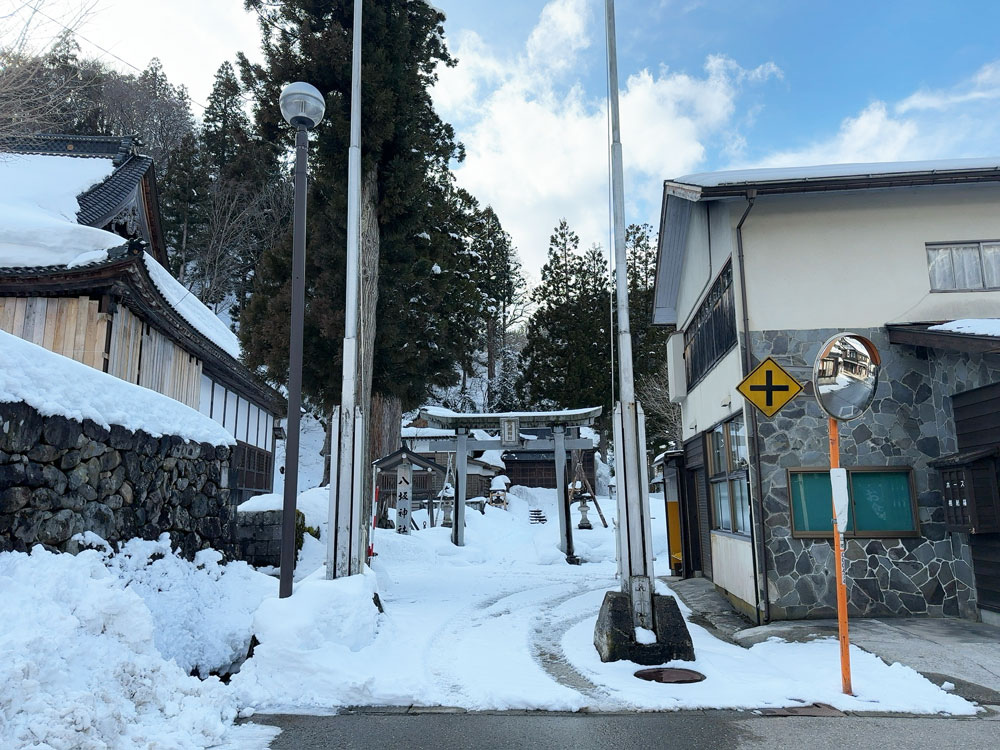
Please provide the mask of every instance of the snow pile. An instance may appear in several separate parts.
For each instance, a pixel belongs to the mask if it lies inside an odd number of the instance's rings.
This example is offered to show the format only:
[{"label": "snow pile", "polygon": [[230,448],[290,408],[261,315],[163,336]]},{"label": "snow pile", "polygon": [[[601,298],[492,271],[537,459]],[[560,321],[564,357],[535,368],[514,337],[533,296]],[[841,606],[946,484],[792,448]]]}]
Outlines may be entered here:
[{"label": "snow pile", "polygon": [[[701,627],[688,621],[697,660],[669,662],[670,666],[697,670],[707,678],[695,684],[674,685],[645,682],[633,677],[638,666],[630,662],[602,663],[593,645],[594,625],[604,592],[597,591],[560,603],[556,615],[572,618],[585,613],[589,615],[568,630],[562,638],[562,647],[570,663],[585,677],[629,709],[666,710],[713,708],[745,709],[792,706],[823,702],[845,711],[870,711],[932,714],[942,712],[958,715],[974,715],[977,708],[961,697],[944,692],[913,669],[897,663],[890,666],[873,654],[851,646],[852,685],[855,696],[844,695],[841,689],[839,643],[834,637],[793,644],[775,638],[747,649],[718,640]],[[666,586],[658,582],[658,593],[670,593]],[[690,615],[690,610],[679,602],[683,614]]]},{"label": "snow pile", "polygon": [[4,621],[0,633],[0,746],[7,748],[42,747],[54,750],[154,748],[183,750],[214,746],[247,732],[231,726],[237,710],[227,690],[215,677],[205,681],[186,675],[174,662],[165,660],[155,647],[153,618],[137,593],[125,588],[105,565],[103,553],[88,549],[76,556],[50,553],[38,546],[30,553],[0,553],[0,599],[4,604]]},{"label": "snow pile", "polygon": [[372,648],[381,618],[373,598],[377,590],[375,575],[367,568],[363,574],[326,581],[321,567],[315,575],[299,583],[289,599],[267,599],[255,613],[253,627],[258,643],[253,656],[233,678],[231,685],[241,705],[250,705],[256,709],[295,706],[331,708],[365,702],[370,697]]},{"label": "snow pile", "polygon": [[60,156],[3,154],[0,160],[0,267],[30,267],[54,265],[76,265],[103,260],[108,256],[105,250],[125,244],[122,238],[110,232],[78,224],[76,216],[79,207],[77,196],[108,177],[115,170],[110,158],[73,158]]},{"label": "snow pile", "polygon": [[164,534],[156,541],[133,539],[107,561],[108,567],[123,585],[140,596],[152,614],[155,644],[165,659],[173,659],[182,670],[205,676],[212,672],[223,672],[246,656],[251,641],[253,613],[263,600],[277,595],[277,583],[274,578],[257,572],[246,563],[237,562],[221,565],[222,554],[214,550],[203,550],[197,553],[193,564],[171,551],[169,535]]},{"label": "snow pile", "polygon": [[208,308],[189,290],[179,282],[148,253],[144,253],[144,261],[150,277],[163,297],[182,317],[198,331],[235,359],[239,359],[241,350],[238,337]]},{"label": "snow pile", "polygon": [[[322,422],[312,414],[303,413],[300,422],[298,480],[298,490],[301,491],[319,486],[322,481],[326,457],[322,455],[325,439],[325,428]],[[284,467],[286,440],[277,440],[275,444],[274,477],[273,492],[281,496],[284,489],[284,475],[279,469]]]},{"label": "snow pile", "polygon": [[90,419],[108,429],[112,425],[119,425],[131,431],[143,430],[153,436],[176,435],[192,441],[223,445],[235,445],[235,440],[218,423],[180,402],[151,390],[119,379],[0,330],[0,402],[26,402],[44,416],[60,415],[78,421]]},{"label": "snow pile", "polygon": [[989,318],[985,319],[960,319],[929,327],[927,330],[960,333],[972,335],[979,335],[1000,337],[1000,319],[996,318]]}]

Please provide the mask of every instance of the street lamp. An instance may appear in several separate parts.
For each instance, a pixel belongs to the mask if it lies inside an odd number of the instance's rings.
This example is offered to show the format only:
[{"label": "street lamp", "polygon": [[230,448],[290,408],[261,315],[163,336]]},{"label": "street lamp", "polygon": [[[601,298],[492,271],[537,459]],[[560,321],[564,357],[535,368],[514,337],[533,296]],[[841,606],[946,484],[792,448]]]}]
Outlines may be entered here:
[{"label": "street lamp", "polygon": [[284,87],[278,99],[283,118],[297,129],[295,147],[293,245],[287,429],[285,480],[283,502],[279,597],[284,598],[291,595],[295,555],[295,530],[299,448],[303,349],[306,194],[307,183],[308,131],[318,125],[325,112],[324,98],[317,88],[305,82],[295,82]]}]

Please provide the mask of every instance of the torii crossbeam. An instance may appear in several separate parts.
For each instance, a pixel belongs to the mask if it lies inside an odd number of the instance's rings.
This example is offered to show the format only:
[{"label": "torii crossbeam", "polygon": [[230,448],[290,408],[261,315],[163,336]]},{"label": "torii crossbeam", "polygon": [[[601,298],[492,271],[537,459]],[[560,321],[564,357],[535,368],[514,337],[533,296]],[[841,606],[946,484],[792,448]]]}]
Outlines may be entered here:
[{"label": "torii crossbeam", "polygon": [[[458,485],[456,492],[455,520],[452,529],[452,543],[464,547],[465,513],[465,500],[467,481],[467,461],[470,450],[498,450],[523,447],[529,442],[520,437],[520,428],[544,427],[552,430],[553,440],[530,440],[530,446],[537,450],[554,450],[560,531],[560,548],[566,555],[567,562],[578,564],[579,560],[574,553],[565,471],[567,450],[591,448],[594,444],[590,439],[566,438],[567,428],[591,425],[602,413],[601,407],[545,412],[465,413],[456,413],[444,408],[428,407],[420,410],[420,418],[426,420],[429,426],[456,430],[455,439],[430,441],[430,448],[436,450],[455,451]],[[499,431],[500,437],[494,440],[477,440],[469,438],[469,431],[475,429]]]}]

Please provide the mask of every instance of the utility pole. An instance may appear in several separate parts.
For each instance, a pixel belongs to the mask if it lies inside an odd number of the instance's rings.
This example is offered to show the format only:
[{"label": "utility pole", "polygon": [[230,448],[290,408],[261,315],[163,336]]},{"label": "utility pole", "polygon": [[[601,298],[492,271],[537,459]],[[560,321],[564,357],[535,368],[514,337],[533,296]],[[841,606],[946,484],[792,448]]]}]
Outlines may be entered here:
[{"label": "utility pole", "polygon": [[341,405],[335,412],[334,430],[330,453],[331,469],[329,518],[332,532],[327,552],[326,578],[338,578],[360,573],[364,563],[362,516],[362,486],[366,473],[363,466],[365,429],[363,405],[357,404],[358,376],[358,330],[360,277],[361,167],[360,132],[361,86],[362,0],[356,0],[354,5],[350,137],[348,173],[347,240],[345,328]]},{"label": "utility pole", "polygon": [[622,591],[630,596],[634,626],[654,630],[652,592],[653,567],[644,432],[641,408],[635,398],[633,364],[629,316],[625,238],[622,147],[620,133],[619,100],[614,0],[606,0],[606,17],[611,128],[612,201],[613,211],[618,334],[619,398],[614,415],[616,476],[617,480],[619,533],[624,535],[621,546]]}]

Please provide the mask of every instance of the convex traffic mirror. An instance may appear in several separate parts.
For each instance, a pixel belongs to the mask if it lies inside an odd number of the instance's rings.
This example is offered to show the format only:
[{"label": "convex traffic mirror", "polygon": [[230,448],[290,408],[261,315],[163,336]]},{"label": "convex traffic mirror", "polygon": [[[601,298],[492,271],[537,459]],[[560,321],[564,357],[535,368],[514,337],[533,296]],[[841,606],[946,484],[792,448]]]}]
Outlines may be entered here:
[{"label": "convex traffic mirror", "polygon": [[813,372],[814,391],[818,402],[822,409],[833,418],[842,421],[851,420],[861,416],[870,406],[874,398],[877,386],[880,358],[877,349],[871,341],[857,334],[845,332],[832,337],[824,343],[816,359]]}]

